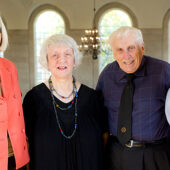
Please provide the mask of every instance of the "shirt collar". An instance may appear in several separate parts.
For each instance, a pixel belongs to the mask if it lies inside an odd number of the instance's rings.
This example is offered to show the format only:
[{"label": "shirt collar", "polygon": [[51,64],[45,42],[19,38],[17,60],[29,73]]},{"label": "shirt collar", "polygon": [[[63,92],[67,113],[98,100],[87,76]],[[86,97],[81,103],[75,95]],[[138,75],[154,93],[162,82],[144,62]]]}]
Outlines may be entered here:
[{"label": "shirt collar", "polygon": [[[143,56],[142,59],[141,63],[138,69],[134,74],[136,77],[142,77],[146,75],[146,71],[145,73],[146,68],[145,59],[146,61],[145,56]],[[122,70],[121,69],[119,66],[119,65],[116,61],[116,68],[119,73],[116,75],[118,75],[118,79],[120,80],[124,78],[125,77],[127,73]]]}]

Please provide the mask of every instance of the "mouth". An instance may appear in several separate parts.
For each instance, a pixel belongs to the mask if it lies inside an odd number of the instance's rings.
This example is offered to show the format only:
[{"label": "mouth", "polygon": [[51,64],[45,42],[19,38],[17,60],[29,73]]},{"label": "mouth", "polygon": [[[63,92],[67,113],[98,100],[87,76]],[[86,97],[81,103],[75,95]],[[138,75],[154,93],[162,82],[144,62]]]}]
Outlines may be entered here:
[{"label": "mouth", "polygon": [[58,66],[57,69],[61,71],[63,71],[67,69],[67,67],[65,66]]},{"label": "mouth", "polygon": [[133,64],[135,60],[130,60],[132,61],[123,61],[123,64],[128,65],[129,65]]}]

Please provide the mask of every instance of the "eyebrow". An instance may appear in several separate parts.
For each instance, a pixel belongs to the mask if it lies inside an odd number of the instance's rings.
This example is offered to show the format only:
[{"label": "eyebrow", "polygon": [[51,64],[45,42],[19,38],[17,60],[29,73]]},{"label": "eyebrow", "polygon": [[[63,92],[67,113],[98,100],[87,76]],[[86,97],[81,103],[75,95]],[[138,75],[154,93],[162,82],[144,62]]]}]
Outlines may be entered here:
[{"label": "eyebrow", "polygon": [[71,50],[72,52],[72,48],[66,48],[65,52],[66,51],[70,51]]}]

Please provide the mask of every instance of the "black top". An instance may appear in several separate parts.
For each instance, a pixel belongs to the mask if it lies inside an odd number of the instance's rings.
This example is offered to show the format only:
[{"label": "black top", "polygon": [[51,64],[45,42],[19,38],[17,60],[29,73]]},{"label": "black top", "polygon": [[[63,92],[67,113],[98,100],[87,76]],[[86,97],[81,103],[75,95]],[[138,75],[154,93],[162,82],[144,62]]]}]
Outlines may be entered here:
[{"label": "black top", "polygon": [[[26,132],[28,139],[29,143],[30,159],[31,157],[30,166],[31,170],[102,170],[102,130],[101,126],[104,122],[103,118],[101,117],[102,113],[98,98],[96,92],[84,85],[81,85],[78,94],[78,101],[77,105],[78,115],[78,126],[77,130],[75,134],[71,139],[67,139],[62,136],[57,123],[53,106],[52,101],[51,93],[44,83],[42,83],[31,90],[27,93],[24,99],[23,105],[25,120],[26,128]],[[57,112],[63,130],[66,135],[70,135],[74,128],[74,118],[75,104],[73,107],[66,111],[62,111],[57,108]],[[64,103],[55,97],[56,103],[63,107],[67,106],[71,103]]]}]

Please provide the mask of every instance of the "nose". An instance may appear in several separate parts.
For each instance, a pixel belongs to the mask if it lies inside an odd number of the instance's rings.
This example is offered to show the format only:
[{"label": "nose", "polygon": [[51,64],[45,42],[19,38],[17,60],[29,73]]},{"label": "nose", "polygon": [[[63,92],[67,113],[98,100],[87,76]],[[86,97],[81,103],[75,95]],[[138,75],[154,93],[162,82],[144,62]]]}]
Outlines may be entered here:
[{"label": "nose", "polygon": [[62,54],[61,53],[58,59],[59,62],[65,62],[65,56]]},{"label": "nose", "polygon": [[129,60],[127,59],[131,58],[131,56],[128,50],[127,49],[124,53],[123,57],[125,58],[123,59]]}]

